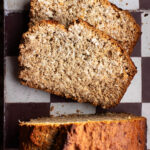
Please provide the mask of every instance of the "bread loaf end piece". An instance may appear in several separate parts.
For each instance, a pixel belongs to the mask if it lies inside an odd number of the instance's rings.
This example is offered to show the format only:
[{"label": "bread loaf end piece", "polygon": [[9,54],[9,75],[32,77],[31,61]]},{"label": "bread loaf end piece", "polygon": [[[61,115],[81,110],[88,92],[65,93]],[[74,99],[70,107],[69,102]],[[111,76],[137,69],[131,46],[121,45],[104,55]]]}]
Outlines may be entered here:
[{"label": "bread loaf end piece", "polygon": [[108,114],[94,115],[69,116],[61,117],[45,118],[35,119],[29,122],[20,122],[20,149],[23,150],[80,150],[84,150],[88,149],[93,150],[114,150],[112,149],[119,150],[145,150],[146,142],[146,119],[143,117],[137,117],[132,115],[126,114],[116,114],[106,113]]}]

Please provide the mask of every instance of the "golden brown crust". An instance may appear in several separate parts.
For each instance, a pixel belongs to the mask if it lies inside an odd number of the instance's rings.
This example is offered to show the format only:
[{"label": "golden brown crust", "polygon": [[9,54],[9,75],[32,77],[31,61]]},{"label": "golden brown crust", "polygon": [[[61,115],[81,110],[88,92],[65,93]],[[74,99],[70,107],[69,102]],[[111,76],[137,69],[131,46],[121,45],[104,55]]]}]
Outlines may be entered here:
[{"label": "golden brown crust", "polygon": [[[125,56],[129,63],[131,67],[129,79],[127,84],[125,88],[124,86],[124,90],[123,93],[125,93],[127,89],[127,88],[130,84],[130,82],[133,78],[137,71],[135,66],[134,64],[128,55],[126,51],[125,51],[120,47],[119,47],[117,42],[103,32],[99,30],[96,29],[87,23],[80,19],[77,20],[73,22],[75,23],[77,22],[83,25],[84,27],[97,33],[101,38],[101,36],[109,40],[112,44],[117,45],[118,49],[117,50],[119,51]],[[54,94],[60,96],[65,96],[67,98],[71,98],[78,101],[79,102],[85,102],[85,99],[83,98],[78,99],[71,96],[66,95],[62,95],[62,93],[58,91],[54,91],[49,89],[43,89],[37,85],[35,85],[32,81],[28,82],[21,80],[21,83],[24,85],[28,86],[32,88],[35,88],[43,90],[52,94]],[[47,24],[49,24],[53,26],[60,26],[58,27],[68,32],[64,25],[62,25],[55,21],[51,20],[44,20],[42,21],[41,21],[34,26],[31,27],[28,32],[27,32],[23,35],[23,39],[24,39],[26,35],[31,34],[29,33],[33,30],[36,30],[39,26]],[[108,108],[116,106],[120,101],[124,94],[122,94],[118,100],[113,102],[113,103],[105,105],[106,106],[100,106],[105,109]],[[23,51],[21,48],[22,46],[22,44],[21,43],[19,47],[21,50],[20,53],[23,53]],[[18,57],[19,62],[21,62],[21,56]],[[97,103],[93,102],[92,104],[96,106],[98,105]],[[23,76],[19,75],[19,78],[22,79],[23,79]],[[72,24],[68,27],[69,28]],[[21,64],[20,65],[21,67]]]},{"label": "golden brown crust", "polygon": [[[67,33],[67,31],[64,25],[60,24],[58,21],[52,20],[42,20],[40,21],[35,25],[28,29],[30,30],[27,32],[26,31],[27,34],[31,32],[29,31],[35,30],[40,26],[44,25],[45,24],[49,24],[53,26],[57,26],[62,29],[66,31]],[[24,36],[23,37],[24,39]]]},{"label": "golden brown crust", "polygon": [[135,35],[134,41],[135,42],[131,43],[131,46],[129,50],[129,54],[130,56],[132,52],[134,47],[135,47],[136,44],[141,34],[141,28],[136,22],[132,15],[126,10],[123,10],[119,8],[115,5],[109,2],[108,1],[109,5],[111,5],[114,9],[119,11],[120,10],[126,13],[126,14],[129,18],[131,21],[132,22],[134,23],[134,27],[136,30],[137,31]]},{"label": "golden brown crust", "polygon": [[52,124],[34,125],[28,125],[24,123],[20,125],[20,149],[23,150],[44,150],[49,150],[53,149],[58,150],[83,150],[87,149],[96,150],[131,150],[143,150],[145,149],[146,141],[146,119],[142,117],[136,117],[138,118],[133,118],[125,120],[118,120],[102,121],[90,122],[90,121],[82,123],[78,123],[62,124],[60,125],[56,123],[57,124],[50,125]]},{"label": "golden brown crust", "polygon": [[145,129],[145,125],[144,121],[137,121],[135,120],[131,122],[121,122],[121,121],[117,123],[113,122],[106,124],[108,123],[99,123],[97,126],[97,123],[93,124],[87,123],[86,125],[78,126],[73,126],[70,133],[68,135],[68,140],[64,146],[64,150],[75,150],[77,149],[82,150],[87,149],[98,150],[96,149],[107,150],[105,149],[116,150],[144,150],[145,148],[145,131],[140,129]]}]

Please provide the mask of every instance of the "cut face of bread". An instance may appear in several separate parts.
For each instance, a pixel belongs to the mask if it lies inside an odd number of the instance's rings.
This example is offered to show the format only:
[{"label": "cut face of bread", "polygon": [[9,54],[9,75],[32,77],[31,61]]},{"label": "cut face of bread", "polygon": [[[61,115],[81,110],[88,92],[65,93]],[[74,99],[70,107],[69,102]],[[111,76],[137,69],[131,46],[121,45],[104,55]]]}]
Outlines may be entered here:
[{"label": "cut face of bread", "polygon": [[58,24],[53,21],[43,21],[30,28],[23,36],[22,44],[20,44],[20,53],[19,60],[21,69],[20,71],[19,78],[21,79],[21,83],[30,87],[37,88],[57,95],[64,96],[67,98],[71,98],[80,102],[87,102],[91,103],[95,105],[99,105],[103,108],[108,108],[117,105],[120,101],[132,79],[136,72],[136,68],[133,63],[129,57],[118,45],[115,41],[108,36],[98,30],[96,30],[83,21],[78,20],[71,25],[66,29],[63,25]]},{"label": "cut face of bread", "polygon": [[110,3],[106,0],[62,0],[31,0],[30,18],[30,25],[32,25],[36,22],[40,20],[46,20],[53,19],[64,25],[68,26],[72,21],[77,19],[80,18],[97,28],[106,33],[119,42],[122,47],[123,48],[124,48],[130,55],[133,49],[133,48],[137,41],[140,34],[140,28],[139,26],[131,15],[126,11],[124,11],[118,8],[114,5]]},{"label": "cut face of bread", "polygon": [[34,119],[28,122],[20,122],[19,127],[20,125],[20,149],[23,150],[81,150],[113,150],[111,149],[120,150],[145,150],[146,140],[145,142],[146,136],[145,134],[146,130],[146,119],[143,117],[139,117],[127,114],[116,114],[106,113],[108,114],[94,115],[82,115],[78,116],[74,115],[67,116],[57,117],[44,118]]}]

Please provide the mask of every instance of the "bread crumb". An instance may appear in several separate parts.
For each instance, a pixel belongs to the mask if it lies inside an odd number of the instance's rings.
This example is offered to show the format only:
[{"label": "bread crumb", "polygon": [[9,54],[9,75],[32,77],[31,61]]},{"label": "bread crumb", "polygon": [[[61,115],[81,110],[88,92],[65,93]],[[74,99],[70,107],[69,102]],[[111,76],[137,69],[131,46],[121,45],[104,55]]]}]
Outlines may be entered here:
[{"label": "bread crumb", "polygon": [[60,115],[60,112],[58,111],[55,113],[58,115]]},{"label": "bread crumb", "polygon": [[147,17],[148,15],[149,14],[144,14],[144,17]]},{"label": "bread crumb", "polygon": [[80,110],[77,109],[76,112],[79,113],[80,113]]},{"label": "bread crumb", "polygon": [[50,109],[50,111],[53,111],[54,110],[54,106],[51,106]]}]

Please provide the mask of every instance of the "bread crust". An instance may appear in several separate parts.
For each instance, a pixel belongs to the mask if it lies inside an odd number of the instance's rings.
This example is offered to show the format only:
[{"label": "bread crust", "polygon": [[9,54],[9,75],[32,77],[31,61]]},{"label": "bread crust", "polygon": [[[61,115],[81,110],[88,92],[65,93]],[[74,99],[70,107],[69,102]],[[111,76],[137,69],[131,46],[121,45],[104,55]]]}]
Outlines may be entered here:
[{"label": "bread crust", "polygon": [[135,118],[118,120],[100,121],[92,121],[77,123],[57,124],[58,123],[52,124],[32,124],[20,123],[20,149],[23,150],[49,150],[53,149],[58,150],[83,150],[87,149],[94,150],[132,150],[144,150],[146,145],[146,119],[143,117],[139,117]]},{"label": "bread crust", "polygon": [[[134,39],[133,39],[134,41],[129,43],[128,41],[128,49],[125,49],[128,53],[130,56],[132,52],[141,34],[141,29],[139,25],[138,25],[133,17],[127,10],[123,10],[120,8],[119,8],[115,5],[111,3],[107,0],[97,0],[94,2],[99,3],[99,2],[103,5],[109,6],[111,7],[118,12],[120,12],[125,13],[128,18],[129,18],[130,22],[131,22],[134,24],[134,28],[136,31],[134,34]],[[30,15],[30,20],[31,20],[29,24],[29,27],[33,25],[32,18],[34,18],[34,8],[36,7],[35,4],[38,3],[37,0],[31,0],[30,5],[31,7],[29,17]],[[123,41],[121,41],[121,39],[116,39],[118,42],[119,43],[119,40],[121,42],[120,45],[121,44],[123,48]],[[87,22],[87,20],[84,20],[83,18],[83,20]],[[90,22],[87,23],[91,24]]]},{"label": "bread crust", "polygon": [[[75,22],[78,22],[84,26],[86,28],[95,32],[101,36],[111,41],[111,43],[118,46],[118,51],[120,51],[125,56],[129,63],[131,67],[131,70],[128,82],[126,86],[126,87],[123,88],[124,91],[122,92],[125,93],[127,89],[127,88],[130,84],[130,83],[137,71],[135,66],[134,64],[128,55],[127,52],[120,47],[117,42],[103,32],[97,29],[96,29],[87,23],[80,19],[74,21],[73,25]],[[32,88],[36,88],[50,93],[53,94],[64,97],[65,96],[67,98],[71,98],[81,103],[86,101],[85,99],[80,97],[79,99],[73,97],[68,95],[62,95],[62,93],[61,92],[48,89],[43,88],[43,89],[37,85],[35,85],[32,81],[28,82],[30,81],[27,82],[23,80],[25,78],[20,73],[19,76],[21,84],[28,86]],[[26,34],[31,34],[29,33],[33,30],[35,30],[40,26],[44,24],[48,24],[47,23],[53,26],[57,26],[66,32],[68,32],[64,25],[62,25],[55,21],[51,20],[45,20],[41,21],[34,26],[30,28],[28,32],[27,32],[23,35],[23,39],[24,39]],[[104,109],[110,108],[116,106],[121,100],[124,94],[122,94],[118,100],[113,103],[105,105],[106,106],[100,106]],[[21,61],[21,56],[17,57],[20,63]],[[93,102],[92,104],[96,106],[100,104]],[[19,48],[21,49],[22,46],[22,44],[20,44]],[[23,52],[22,50],[20,52],[20,56]],[[68,29],[71,25],[72,27],[72,24],[68,27]],[[21,63],[20,64],[20,68],[21,67]]]},{"label": "bread crust", "polygon": [[141,29],[140,25],[136,23],[135,19],[133,17],[127,10],[123,10],[119,8],[115,5],[111,3],[110,4],[113,8],[117,10],[121,10],[124,11],[131,21],[132,22],[134,22],[134,27],[136,30],[137,31],[135,35],[134,41],[131,45],[130,50],[129,48],[129,53],[127,54],[131,55],[136,44],[139,39],[139,38],[141,34]]}]

